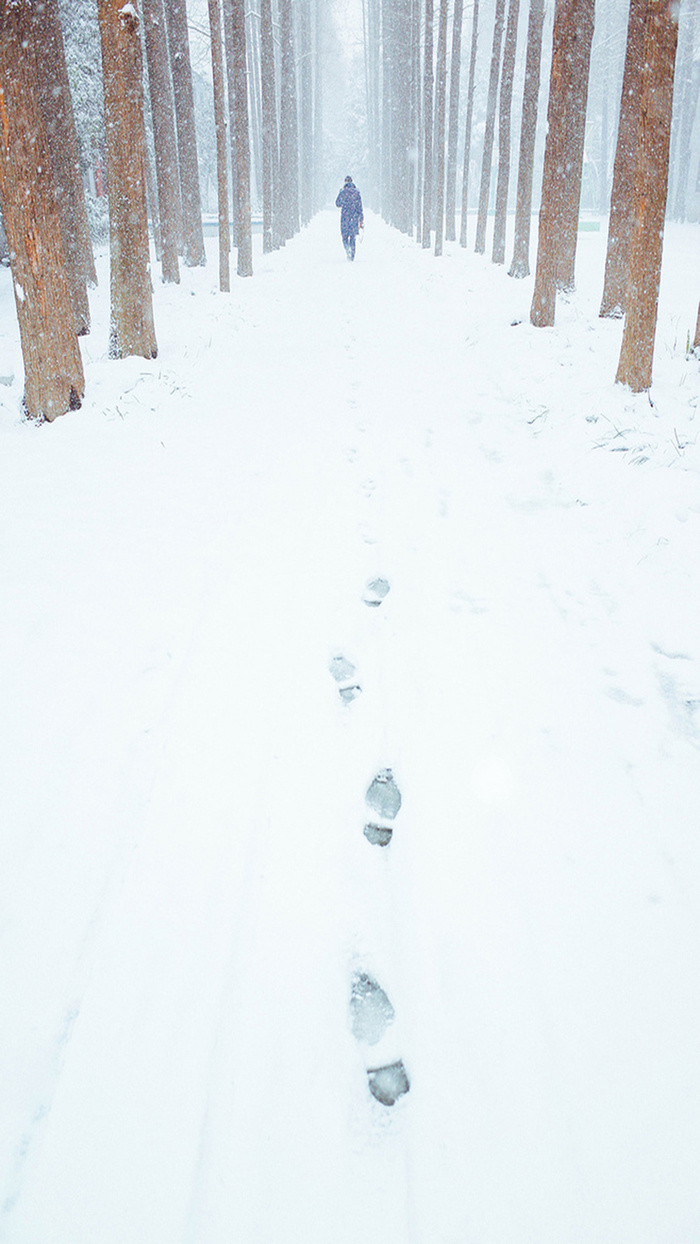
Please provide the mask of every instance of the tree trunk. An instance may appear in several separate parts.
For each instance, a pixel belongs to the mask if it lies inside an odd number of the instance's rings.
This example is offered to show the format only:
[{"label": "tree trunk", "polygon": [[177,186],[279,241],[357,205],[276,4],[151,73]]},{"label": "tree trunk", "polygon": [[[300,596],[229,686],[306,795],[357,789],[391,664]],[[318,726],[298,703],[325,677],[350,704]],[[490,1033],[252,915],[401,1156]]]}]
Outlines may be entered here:
[{"label": "tree trunk", "polygon": [[391,147],[391,195],[392,207],[391,216],[393,225],[404,233],[411,233],[411,196],[409,172],[409,149],[411,141],[410,123],[411,115],[411,77],[412,61],[411,0],[392,0],[393,14],[391,50]]},{"label": "tree trunk", "polygon": [[698,310],[698,315],[696,324],[696,328],[694,342],[693,346],[694,350],[700,350],[700,304]]},{"label": "tree trunk", "polygon": [[689,62],[683,75],[679,76],[677,93],[681,95],[678,122],[678,133],[675,190],[672,215],[675,220],[683,222],[686,218],[686,208],[691,158],[691,143],[698,102],[698,96],[700,89],[700,62],[693,59],[696,37],[698,8],[697,2],[687,11],[688,33],[687,38],[690,48]]},{"label": "tree trunk", "polygon": [[625,60],[611,198],[604,283],[600,316],[618,318],[624,314],[627,282],[631,228],[631,209],[639,125],[639,93],[641,79],[645,16],[648,0],[630,0]]},{"label": "tree trunk", "polygon": [[[592,33],[592,0],[556,0],[548,113],[548,131],[545,152],[535,285],[530,314],[534,326],[552,326],[554,322],[557,286],[562,268],[562,257],[573,205],[577,217],[583,147],[578,145],[578,135],[585,125],[585,106],[583,118],[572,117],[572,113],[580,108],[582,85],[578,79],[587,46],[589,52]],[[573,195],[567,188],[574,182]]]},{"label": "tree trunk", "polygon": [[261,36],[260,40],[261,56],[262,124],[262,191],[263,213],[263,253],[270,253],[277,245],[275,222],[275,201],[278,161],[276,94],[271,0],[261,0]]},{"label": "tree trunk", "polygon": [[505,7],[505,0],[496,0],[490,74],[488,91],[479,201],[475,247],[475,252],[481,254],[485,252],[487,221],[492,175],[492,160],[501,53]]},{"label": "tree trunk", "polygon": [[221,14],[218,0],[208,0],[208,10],[211,38],[211,48],[214,108],[217,157],[217,192],[219,239],[219,284],[222,292],[230,292],[230,242],[227,161],[228,150],[226,126],[225,83],[221,26]]},{"label": "tree trunk", "polygon": [[392,123],[393,114],[392,91],[392,67],[393,13],[391,0],[381,0],[382,56],[382,92],[381,109],[382,131],[381,154],[381,208],[383,217],[388,223],[393,224],[393,187],[392,164],[393,146]]},{"label": "tree trunk", "polygon": [[248,94],[250,117],[251,175],[251,199],[253,203],[261,201],[262,170],[261,107],[260,51],[259,42],[259,13],[249,11],[247,17],[247,71],[249,86]]},{"label": "tree trunk", "polygon": [[301,158],[300,201],[301,224],[308,224],[313,214],[313,93],[311,23],[310,0],[302,0],[299,11],[300,69],[300,154]]},{"label": "tree trunk", "polygon": [[185,0],[167,0],[167,29],[174,97],[183,221],[183,260],[188,267],[205,265],[206,259],[203,235],[192,78]]},{"label": "tree trunk", "polygon": [[29,0],[18,0],[13,4],[0,4],[0,199],[10,254],[25,373],[24,407],[29,416],[51,420],[71,409],[79,407],[84,391],[84,376],[65,266],[61,229],[47,143],[39,102],[38,71],[32,40],[33,6]]},{"label": "tree trunk", "polygon": [[557,259],[557,289],[563,291],[573,290],[575,285],[575,263],[577,244],[585,137],[590,60],[594,28],[595,0],[580,0],[576,6],[575,25],[568,68],[570,75],[570,102],[567,108],[565,145],[566,175],[563,180],[564,206],[561,222],[561,236]]},{"label": "tree trunk", "polygon": [[434,21],[433,0],[425,0],[423,118],[424,152],[422,226],[422,247],[430,248],[433,208],[433,89],[434,81],[433,58],[433,29]]},{"label": "tree trunk", "polygon": [[161,234],[161,254],[162,278],[165,283],[180,283],[178,258],[182,236],[182,206],[180,194],[172,85],[169,66],[163,0],[143,0],[143,18],[153,132],[159,218]]},{"label": "tree trunk", "polygon": [[[325,0],[316,0],[315,15],[315,75],[314,98],[314,197],[316,210],[321,210],[325,201],[324,176],[323,88],[324,10]],[[375,123],[376,121],[376,81],[373,88],[375,103]]]},{"label": "tree trunk", "polygon": [[498,148],[499,154],[492,259],[495,264],[505,263],[506,223],[510,175],[511,119],[512,98],[519,11],[519,0],[509,0],[509,5],[504,48],[499,107],[499,129]]},{"label": "tree trunk", "polygon": [[456,187],[459,122],[461,56],[461,43],[463,19],[463,0],[454,0],[451,53],[449,113],[447,153],[446,207],[445,216],[445,236],[447,241],[456,241]]},{"label": "tree trunk", "polygon": [[475,81],[475,72],[478,37],[479,13],[479,0],[474,0],[473,9],[467,103],[463,165],[462,188],[462,201],[460,231],[460,245],[465,248],[467,244],[467,223],[470,155]]},{"label": "tree trunk", "polygon": [[657,317],[667,191],[674,71],[678,26],[673,0],[648,0],[645,28],[642,76],[640,90],[640,118],[632,212],[633,225],[630,242],[625,324],[616,381],[628,385],[634,393],[646,390],[651,386],[653,356]]},{"label": "tree trunk", "polygon": [[299,163],[296,61],[291,0],[279,0],[279,15],[281,50],[280,150],[280,197],[282,234],[285,240],[292,238],[299,230]]},{"label": "tree trunk", "polygon": [[90,331],[90,313],[86,284],[96,285],[94,260],[89,230],[73,109],[66,65],[61,24],[56,0],[46,0],[43,4],[33,6],[33,28],[41,64],[39,79],[40,103],[49,150],[59,213],[67,273],[75,317],[76,332],[81,335]]},{"label": "tree trunk", "polygon": [[529,251],[535,142],[536,138],[544,8],[544,0],[531,0],[528,23],[527,50],[523,99],[515,221],[514,252],[509,274],[513,278],[523,278],[529,275]]},{"label": "tree trunk", "polygon": [[436,92],[436,148],[435,171],[436,175],[435,252],[436,257],[441,256],[443,251],[445,191],[445,149],[446,103],[447,53],[447,0],[440,0],[440,12],[438,32]]},{"label": "tree trunk", "polygon": [[223,0],[224,29],[228,75],[228,91],[231,128],[235,142],[235,186],[237,209],[237,232],[236,241],[238,249],[237,274],[242,277],[253,276],[251,203],[250,190],[250,147],[248,105],[245,14],[244,0]]}]

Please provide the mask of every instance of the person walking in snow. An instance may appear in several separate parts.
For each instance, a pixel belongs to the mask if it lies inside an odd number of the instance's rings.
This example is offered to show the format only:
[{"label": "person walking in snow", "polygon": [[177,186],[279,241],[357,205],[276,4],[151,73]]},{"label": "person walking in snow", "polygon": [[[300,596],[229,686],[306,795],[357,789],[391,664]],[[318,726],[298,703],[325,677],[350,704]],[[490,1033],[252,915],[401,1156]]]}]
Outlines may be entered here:
[{"label": "person walking in snow", "polygon": [[340,223],[342,240],[349,261],[353,261],[355,257],[355,247],[359,229],[364,228],[363,210],[360,192],[354,184],[351,176],[347,176],[336,200],[336,207],[341,209]]}]

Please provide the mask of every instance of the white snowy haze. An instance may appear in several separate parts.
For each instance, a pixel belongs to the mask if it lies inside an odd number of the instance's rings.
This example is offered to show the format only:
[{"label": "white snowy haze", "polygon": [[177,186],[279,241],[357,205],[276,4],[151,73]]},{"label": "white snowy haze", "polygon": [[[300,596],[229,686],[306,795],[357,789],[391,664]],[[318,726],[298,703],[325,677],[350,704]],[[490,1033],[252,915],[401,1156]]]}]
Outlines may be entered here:
[{"label": "white snowy haze", "polygon": [[[354,265],[345,261],[335,209],[326,209],[282,249],[265,256],[255,235],[255,276],[219,293],[215,237],[204,268],[183,268],[179,287],[153,280],[158,359],[109,360],[109,255],[100,252],[90,335],[81,339],[87,393],[82,409],[40,426],[22,418],[23,367],[9,269],[0,268],[0,1242],[19,1244],[699,1244],[700,1226],[700,361],[688,349],[697,318],[700,226],[667,226],[652,391],[637,397],[614,383],[623,322],[599,319],[607,220],[591,215],[579,235],[576,291],[559,299],[555,328],[529,325],[533,278],[517,281],[473,251],[448,242],[440,261],[369,211]],[[337,178],[352,171],[338,131]]]}]

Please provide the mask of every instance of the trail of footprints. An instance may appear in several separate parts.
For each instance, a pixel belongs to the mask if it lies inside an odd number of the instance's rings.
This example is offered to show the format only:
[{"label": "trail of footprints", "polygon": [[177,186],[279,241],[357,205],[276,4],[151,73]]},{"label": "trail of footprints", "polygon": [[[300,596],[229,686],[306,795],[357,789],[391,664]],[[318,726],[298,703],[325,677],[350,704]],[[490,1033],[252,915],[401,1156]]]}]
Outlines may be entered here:
[{"label": "trail of footprints", "polygon": [[[352,1032],[358,1042],[366,1046],[377,1046],[396,1017],[393,1006],[382,986],[365,971],[356,971],[352,978],[349,1006]],[[391,769],[379,770],[365,793],[365,804],[376,819],[369,820],[364,827],[364,836],[371,845],[386,848],[392,840],[393,823],[401,807],[402,798]],[[367,1067],[368,1086],[371,1094],[382,1106],[391,1107],[410,1090],[410,1081],[402,1059],[380,1065]],[[329,671],[337,685],[340,699],[348,705],[361,694],[362,689],[356,678],[356,667],[345,657],[338,653],[330,662]],[[362,600],[370,609],[379,607],[390,591],[390,583],[381,577],[368,582]]]}]

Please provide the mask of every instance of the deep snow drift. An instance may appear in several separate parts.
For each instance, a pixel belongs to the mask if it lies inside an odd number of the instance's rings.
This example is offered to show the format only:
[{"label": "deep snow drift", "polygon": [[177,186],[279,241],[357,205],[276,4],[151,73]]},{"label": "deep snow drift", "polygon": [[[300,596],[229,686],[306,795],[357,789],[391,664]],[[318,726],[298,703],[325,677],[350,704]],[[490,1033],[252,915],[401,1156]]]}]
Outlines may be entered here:
[{"label": "deep snow drift", "polygon": [[354,266],[344,260],[335,213],[323,213],[285,251],[257,260],[256,278],[216,292],[216,262],[155,293],[159,359],[107,360],[107,262],[101,261],[92,335],[83,341],[88,394],[82,410],[38,428],[20,420],[21,364],[8,272],[0,270],[0,377],[1,484],[2,854],[0,873],[0,1238],[11,1244],[219,1244],[694,1244],[700,1237],[700,997],[700,626],[700,363],[684,353],[697,311],[700,229],[668,228],[652,402],[613,385],[622,325],[598,320],[606,230],[579,235],[578,293],[559,304],[554,330],[528,325],[531,285],[454,246],[439,262],[372,216]]}]

